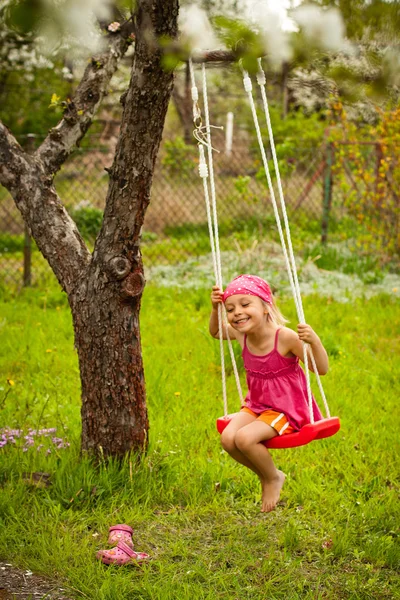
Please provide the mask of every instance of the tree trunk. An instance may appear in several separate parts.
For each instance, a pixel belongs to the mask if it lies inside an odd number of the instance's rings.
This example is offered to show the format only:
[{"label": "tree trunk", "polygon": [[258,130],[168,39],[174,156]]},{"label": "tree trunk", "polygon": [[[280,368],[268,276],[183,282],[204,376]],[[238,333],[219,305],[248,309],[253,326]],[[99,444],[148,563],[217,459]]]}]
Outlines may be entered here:
[{"label": "tree trunk", "polygon": [[140,337],[139,314],[142,294],[145,282],[140,247],[140,234],[149,200],[153,173],[173,84],[173,73],[162,69],[158,40],[160,36],[176,37],[177,32],[178,0],[143,0],[138,4],[136,50],[129,89],[123,100],[124,107],[120,136],[113,165],[110,171],[110,181],[102,229],[96,242],[86,287],[72,304],[77,348],[81,367],[82,395],[82,450],[96,451],[101,447],[105,455],[123,456],[129,449],[141,453],[147,444],[148,422]]},{"label": "tree trunk", "polygon": [[139,316],[142,292],[145,284],[140,247],[140,234],[149,200],[153,173],[173,84],[173,73],[163,71],[159,37],[175,39],[177,32],[178,0],[138,0],[136,15],[136,45],[130,85],[123,99],[124,109],[114,162],[110,171],[110,180],[102,228],[92,256],[63,205],[53,185],[53,177],[88,129],[102,98],[107,92],[110,79],[126,49],[132,23],[126,22],[117,36],[111,36],[108,51],[90,61],[81,82],[60,123],[51,131],[33,156],[24,152],[7,128],[0,121],[0,183],[10,191],[41,252],[47,260],[67,294],[72,313],[82,386],[82,449],[96,454],[122,456],[128,451],[143,452],[148,442],[148,423],[140,339]]},{"label": "tree trunk", "polygon": [[140,300],[144,282],[138,276],[136,289],[132,288],[131,293],[137,293],[137,297],[131,296],[125,300],[121,295],[119,287],[119,280],[112,277],[100,277],[93,271],[90,276],[88,285],[84,285],[71,304],[75,334],[75,343],[79,358],[82,393],[82,450],[97,454],[122,456],[132,449],[138,453],[146,449],[148,437],[148,423],[140,339],[139,320]]}]

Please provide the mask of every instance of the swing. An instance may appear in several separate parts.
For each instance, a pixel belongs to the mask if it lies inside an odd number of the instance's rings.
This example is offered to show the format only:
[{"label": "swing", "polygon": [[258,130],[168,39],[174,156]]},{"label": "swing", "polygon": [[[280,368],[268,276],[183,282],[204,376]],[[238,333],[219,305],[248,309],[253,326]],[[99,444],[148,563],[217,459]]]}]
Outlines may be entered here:
[{"label": "swing", "polygon": [[[334,435],[340,428],[340,422],[338,417],[327,417],[327,418],[304,425],[299,431],[275,437],[262,443],[268,448],[280,449],[285,448],[291,448],[305,445],[317,439],[323,439]],[[234,414],[217,418],[217,429],[220,434],[222,433],[234,415]]]},{"label": "swing", "polygon": [[[298,317],[300,323],[306,323],[304,315],[285,202],[281,182],[265,88],[266,84],[265,75],[261,65],[261,59],[258,59],[259,69],[257,76],[257,81],[260,87],[274,166],[276,174],[281,207],[287,241],[284,236],[261,133],[252,92],[252,82],[246,71],[242,69],[244,88],[248,95],[272,202],[281,243]],[[205,65],[202,64],[204,109],[206,125],[202,127],[201,114],[198,104],[198,95],[192,63],[189,59],[189,65],[192,83],[193,115],[195,126],[194,135],[198,142],[199,152],[199,174],[203,180],[203,184],[212,257],[216,284],[223,290],[218,231],[218,225],[211,139],[211,128],[209,118]],[[290,448],[305,445],[315,440],[333,436],[340,428],[340,421],[338,417],[331,417],[325,395],[312,351],[310,348],[310,356],[327,417],[318,421],[314,421],[308,359],[307,344],[303,343],[305,375],[306,375],[309,416],[310,422],[296,432],[275,437],[262,443],[268,448]],[[218,311],[224,416],[217,419],[217,430],[221,434],[236,413],[228,415],[226,388],[222,325],[224,324],[228,333],[226,313],[219,304]],[[244,405],[241,387],[231,341],[227,334],[228,346],[241,404]],[[207,146],[209,166],[206,162],[203,146]],[[210,176],[211,202],[210,201],[207,180]]]}]

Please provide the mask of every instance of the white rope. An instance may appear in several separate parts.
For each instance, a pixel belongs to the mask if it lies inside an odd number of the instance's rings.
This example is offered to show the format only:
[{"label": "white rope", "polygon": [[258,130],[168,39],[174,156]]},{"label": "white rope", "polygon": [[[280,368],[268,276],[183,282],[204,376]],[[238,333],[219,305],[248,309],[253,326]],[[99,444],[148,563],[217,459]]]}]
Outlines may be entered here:
[{"label": "white rope", "polygon": [[203,186],[205,199],[207,219],[210,241],[211,250],[214,272],[215,281],[219,280],[218,279],[218,269],[216,257],[215,245],[213,228],[211,212],[210,205],[208,185],[207,181],[208,177],[208,169],[204,153],[204,149],[201,143],[198,144],[199,154],[199,174],[203,181]]},{"label": "white rope", "polygon": [[[301,294],[296,265],[291,236],[289,223],[283,191],[280,173],[270,115],[266,93],[266,78],[262,66],[260,57],[258,60],[259,70],[257,74],[257,81],[260,88],[267,125],[270,144],[273,160],[274,167],[277,179],[278,190],[288,246],[295,288],[296,290],[297,300],[300,311],[299,318],[301,323],[306,323],[302,302]],[[310,346],[310,356],[320,393],[323,401],[326,414],[330,419],[330,413],[329,408],[315,360],[312,350]]]},{"label": "white rope", "polygon": [[211,191],[211,203],[213,219],[216,256],[216,259],[218,271],[218,277],[216,282],[220,289],[223,289],[222,271],[219,243],[218,220],[216,205],[216,191],[214,174],[213,159],[211,140],[211,134],[209,113],[207,89],[207,82],[205,65],[203,62],[202,67],[202,75],[203,95],[204,111],[206,128],[207,150],[208,154],[209,176]]},{"label": "white rope", "polygon": [[[216,259],[218,270],[218,275],[217,284],[222,291],[223,288],[222,270],[219,240],[218,219],[216,196],[216,190],[213,163],[213,147],[211,141],[211,128],[209,114],[209,110],[207,88],[207,81],[205,64],[203,62],[202,67],[203,97],[204,109],[206,128],[206,133],[209,171],[210,175],[212,215],[213,213],[214,234],[216,254]],[[223,312],[223,319],[226,332],[229,351],[237,387],[242,406],[244,402],[240,381],[231,340],[229,336],[227,317],[224,309]],[[220,320],[219,325],[220,339],[222,339],[222,329]],[[227,406],[224,405],[225,417],[228,413]],[[222,304],[218,307],[222,309]],[[224,376],[225,378],[225,373],[223,368]],[[224,353],[222,348],[221,353]]]},{"label": "white rope", "polygon": [[[216,205],[216,192],[214,176],[211,137],[211,127],[209,119],[207,88],[204,65],[203,66],[203,93],[205,110],[206,124],[205,129],[201,122],[201,112],[198,106],[198,92],[192,63],[189,59],[189,67],[192,83],[193,116],[196,129],[194,134],[199,143],[199,174],[203,180],[203,184],[210,241],[215,280],[219,288],[223,290],[222,271],[219,244],[218,225]],[[244,403],[238,372],[231,341],[229,335],[226,314],[221,304],[218,307],[218,321],[220,348],[222,383],[222,390],[224,410],[224,416],[228,415],[225,362],[223,342],[223,330],[225,325],[227,335],[228,345],[237,387],[241,403]],[[205,158],[203,145],[207,146],[209,162],[208,168]],[[207,182],[210,176],[211,202]],[[205,130],[206,141],[203,133],[198,130]]]},{"label": "white rope", "polygon": [[[198,106],[198,94],[192,62],[188,61],[192,82],[193,116],[196,129],[194,135],[199,143],[199,171],[203,181],[209,232],[215,279],[219,288],[223,290],[221,261],[219,244],[218,221],[216,203],[216,192],[214,175],[211,136],[211,127],[209,119],[206,72],[204,63],[202,67],[203,79],[203,96],[206,125],[202,126],[201,117],[201,112]],[[270,173],[252,93],[252,84],[247,72],[243,70],[243,80],[245,89],[248,95],[252,113],[275,216],[290,283],[298,317],[300,323],[305,323],[303,308],[288,220],[281,182],[265,88],[265,76],[259,59],[259,72],[256,77],[261,90],[274,165],[277,177],[279,195],[285,228],[289,253],[287,249]],[[243,396],[231,341],[229,336],[227,316],[221,305],[218,305],[218,321],[220,344],[224,414],[228,414],[226,391],[226,380],[223,344],[223,326],[225,326],[229,350],[235,376],[236,383],[242,405],[244,404]],[[310,422],[314,424],[314,419],[307,349],[309,345],[303,342],[304,361]],[[317,369],[314,356],[310,347],[310,357],[324,403],[327,416],[330,417],[329,409]],[[207,146],[208,154],[208,170],[204,154],[203,145]],[[210,177],[211,197],[210,201],[207,181]]]},{"label": "white rope", "polygon": [[[281,227],[279,214],[275,208],[276,203],[274,191],[269,173],[269,169],[264,150],[257,116],[251,91],[251,81],[245,72],[245,88],[248,93],[251,106],[254,106],[253,115],[253,120],[258,131],[257,135],[262,155],[274,209],[275,216],[285,257],[286,266],[288,273],[299,321],[301,323],[306,323],[302,304],[301,295],[289,225],[281,181],[270,116],[265,88],[266,82],[265,75],[261,65],[261,59],[258,59],[259,69],[257,76],[257,81],[260,87],[268,131],[274,166],[276,174],[280,201],[289,251],[290,263],[289,262],[286,246]],[[314,421],[307,349],[308,345],[303,343],[304,362],[307,385],[308,402],[310,418],[310,423]],[[312,350],[310,347],[310,356],[320,393],[324,403],[326,413],[328,418],[330,417],[329,409]]]},{"label": "white rope", "polygon": [[[262,160],[270,194],[276,222],[283,252],[287,271],[291,288],[295,303],[298,316],[299,322],[304,322],[301,307],[299,303],[297,292],[290,262],[286,246],[286,242],[282,228],[280,217],[273,187],[269,168],[255,105],[252,92],[252,82],[247,72],[242,68],[243,78],[243,82],[244,88],[248,96],[250,106],[256,131],[257,138],[261,154]],[[312,396],[308,363],[307,345],[303,341],[303,348],[307,393],[310,423],[314,423],[314,419],[312,401]]]}]

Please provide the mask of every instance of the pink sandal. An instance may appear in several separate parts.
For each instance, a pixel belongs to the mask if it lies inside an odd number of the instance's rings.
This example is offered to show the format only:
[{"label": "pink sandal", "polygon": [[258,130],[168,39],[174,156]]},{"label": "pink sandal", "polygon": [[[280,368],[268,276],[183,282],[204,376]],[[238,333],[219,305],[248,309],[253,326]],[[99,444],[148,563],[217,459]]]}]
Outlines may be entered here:
[{"label": "pink sandal", "polygon": [[119,541],[115,548],[108,550],[100,550],[95,556],[105,564],[110,565],[110,564],[123,565],[130,563],[139,563],[147,560],[151,557],[146,553],[133,551],[124,541]]},{"label": "pink sandal", "polygon": [[129,526],[125,524],[117,524],[109,528],[109,532],[108,543],[111,545],[117,544],[120,540],[124,542],[131,548],[133,548],[133,543],[132,539],[133,529]]}]

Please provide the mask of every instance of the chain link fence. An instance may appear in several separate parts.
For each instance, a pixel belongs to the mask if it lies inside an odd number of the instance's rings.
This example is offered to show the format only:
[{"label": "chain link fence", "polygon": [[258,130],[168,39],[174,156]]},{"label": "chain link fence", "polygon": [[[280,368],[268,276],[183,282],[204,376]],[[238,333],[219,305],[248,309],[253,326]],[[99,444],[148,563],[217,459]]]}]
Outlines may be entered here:
[{"label": "chain link fence", "polygon": [[[303,146],[299,143],[294,156],[279,156],[283,188],[291,226],[300,241],[306,238],[322,245],[336,244],[344,240],[354,243],[353,251],[366,253],[374,251],[358,241],[375,236],[364,215],[362,199],[367,197],[371,189],[386,180],[391,191],[391,220],[383,235],[399,236],[399,214],[398,165],[393,162],[384,173],[380,169],[383,151],[374,144],[363,147],[364,170],[370,174],[365,181],[359,174],[360,161],[354,159],[355,146],[325,144],[318,147]],[[146,214],[142,238],[142,248],[145,267],[175,263],[210,252],[203,185],[198,173],[197,146],[188,146],[179,138],[163,141],[154,175],[150,204]],[[223,150],[225,143],[223,136],[217,132],[212,143],[222,151],[214,153],[214,169],[218,206],[221,249],[231,249],[234,244],[250,244],[256,239],[278,239],[272,205],[260,159],[244,133],[231,150]],[[71,156],[55,179],[55,188],[91,248],[101,224],[108,183],[108,175],[105,168],[111,166],[113,157],[112,143],[90,139],[90,146],[78,150]],[[30,238],[19,212],[7,191],[0,187],[0,283],[7,286],[40,285],[53,276],[47,264]],[[371,220],[378,220],[388,208],[374,197],[367,201],[376,204]],[[29,148],[40,142],[31,137],[25,140]],[[368,181],[375,174],[379,181]],[[383,233],[377,228],[375,238]],[[394,245],[398,249],[398,238]]]}]

